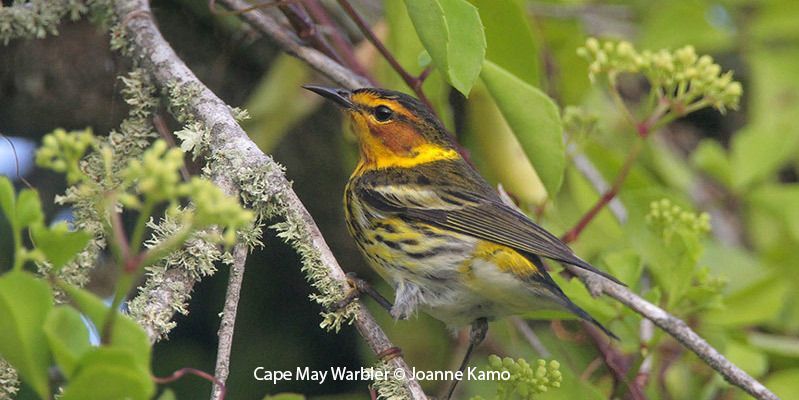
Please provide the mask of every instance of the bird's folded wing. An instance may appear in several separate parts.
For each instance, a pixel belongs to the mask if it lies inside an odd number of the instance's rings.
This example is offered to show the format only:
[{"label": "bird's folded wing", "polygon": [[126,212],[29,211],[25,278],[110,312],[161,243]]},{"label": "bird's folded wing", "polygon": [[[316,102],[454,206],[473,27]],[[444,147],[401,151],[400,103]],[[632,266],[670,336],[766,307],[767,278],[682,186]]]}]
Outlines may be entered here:
[{"label": "bird's folded wing", "polygon": [[536,224],[521,213],[497,200],[469,192],[415,187],[387,186],[357,189],[359,197],[373,208],[385,213],[393,213],[400,217],[425,222],[460,233],[507,246],[522,252],[541,256],[573,265],[591,271],[618,283],[623,284],[614,277],[597,269],[575,255],[569,247],[559,239]]}]

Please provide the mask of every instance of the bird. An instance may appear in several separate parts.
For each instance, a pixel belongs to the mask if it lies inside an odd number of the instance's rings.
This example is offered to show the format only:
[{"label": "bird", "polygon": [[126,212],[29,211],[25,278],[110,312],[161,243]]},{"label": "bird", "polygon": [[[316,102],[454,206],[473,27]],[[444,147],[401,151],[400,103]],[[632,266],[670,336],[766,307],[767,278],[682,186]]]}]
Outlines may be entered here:
[{"label": "bird", "polygon": [[[582,268],[621,284],[616,278],[596,268],[576,255],[566,244],[513,207],[505,204],[498,193],[461,154],[452,136],[429,108],[417,99],[401,92],[378,88],[361,88],[353,90],[312,85],[302,86],[340,106],[349,120],[358,142],[359,160],[344,190],[344,208],[347,228],[369,265],[395,289],[394,302],[381,301],[395,319],[405,319],[421,310],[441,321],[453,331],[470,325],[469,345],[459,370],[464,370],[474,349],[485,339],[490,320],[535,311],[566,311],[594,325],[610,337],[618,339],[613,333],[569,299],[547,272],[542,259],[548,259]],[[447,398],[452,397],[457,380],[450,385]]]}]

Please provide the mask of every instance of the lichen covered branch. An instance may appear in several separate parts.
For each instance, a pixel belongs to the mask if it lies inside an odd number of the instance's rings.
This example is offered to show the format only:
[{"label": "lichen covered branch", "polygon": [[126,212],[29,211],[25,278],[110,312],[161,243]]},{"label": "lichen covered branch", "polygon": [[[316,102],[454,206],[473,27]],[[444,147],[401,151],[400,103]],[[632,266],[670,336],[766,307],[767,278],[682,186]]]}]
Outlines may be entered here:
[{"label": "lichen covered branch", "polygon": [[[342,298],[347,287],[345,276],[324,240],[315,223],[283,174],[282,167],[257,148],[236,121],[237,113],[200,82],[164,39],[155,24],[147,2],[143,0],[129,0],[115,2],[115,11],[129,41],[129,54],[152,74],[157,85],[168,94],[171,109],[180,121],[190,117],[205,128],[199,130],[200,137],[194,139],[207,145],[200,147],[208,152],[212,180],[228,193],[236,193],[263,218],[282,217],[284,221],[277,226],[280,236],[295,247],[302,257],[303,266],[315,288],[320,292],[315,297],[323,306]],[[393,346],[368,311],[352,303],[342,315],[341,320],[325,321],[336,328],[344,322],[353,321],[369,345],[378,354]],[[307,51],[276,24],[274,30],[296,54],[308,55]],[[425,395],[415,380],[404,382],[404,389],[413,399],[426,399]],[[338,82],[353,87],[362,82],[352,77],[344,67],[338,67]],[[410,369],[400,356],[387,361],[392,368]],[[315,52],[310,57],[318,64],[333,61]]]}]

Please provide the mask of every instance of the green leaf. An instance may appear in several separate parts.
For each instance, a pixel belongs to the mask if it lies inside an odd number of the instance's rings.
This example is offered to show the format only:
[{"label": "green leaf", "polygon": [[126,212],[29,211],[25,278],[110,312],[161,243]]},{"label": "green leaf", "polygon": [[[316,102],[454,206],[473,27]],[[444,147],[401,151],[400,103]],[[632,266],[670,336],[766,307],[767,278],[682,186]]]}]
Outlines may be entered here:
[{"label": "green leaf", "polygon": [[502,183],[504,189],[514,197],[523,207],[543,205],[547,198],[547,192],[535,170],[516,137],[483,84],[476,84],[466,104],[466,128],[461,141],[471,150],[471,159],[490,183]]},{"label": "green leaf", "polygon": [[56,272],[63,266],[77,255],[87,244],[91,238],[91,235],[82,231],[69,232],[66,222],[62,222],[50,228],[40,225],[35,225],[31,228],[31,232],[36,248],[42,251],[46,257],[52,264]]},{"label": "green leaf", "polygon": [[539,86],[539,66],[538,47],[527,19],[523,2],[516,0],[469,0],[478,10],[485,32],[487,45],[486,58],[531,85]]},{"label": "green leaf", "polygon": [[799,368],[794,368],[792,369],[784,369],[774,373],[769,376],[764,383],[764,385],[773,391],[779,398],[786,399],[793,399],[798,392],[799,394]]},{"label": "green leaf", "polygon": [[0,208],[8,221],[13,230],[17,230],[15,198],[15,193],[14,188],[10,180],[4,176],[0,176]]},{"label": "green leaf", "polygon": [[745,189],[755,183],[767,179],[793,159],[794,161],[799,147],[799,120],[796,116],[799,112],[799,96],[794,95],[799,91],[799,71],[794,67],[795,60],[799,59],[799,49],[792,47],[770,49],[748,52],[747,57],[751,67],[751,80],[749,95],[752,103],[747,107],[752,119],[745,128],[732,137],[730,162],[732,169],[732,185],[738,192],[745,193]]},{"label": "green leaf", "polygon": [[51,350],[58,365],[63,373],[67,378],[71,378],[80,358],[91,348],[88,330],[78,311],[71,307],[65,306],[56,306],[48,315],[44,324],[44,331]]},{"label": "green leaf", "polygon": [[44,219],[40,200],[37,192],[30,189],[25,189],[20,192],[17,200],[16,209],[16,216],[17,228],[20,229],[24,228],[36,223],[42,223]]},{"label": "green leaf", "polygon": [[563,130],[558,108],[547,95],[490,61],[485,61],[481,76],[506,121],[513,131],[551,197],[557,193],[562,182],[565,165],[565,147],[563,141]]},{"label": "green leaf", "polygon": [[607,270],[614,276],[621,281],[632,287],[636,285],[641,275],[643,268],[640,255],[632,249],[626,249],[610,252],[604,255],[602,259],[607,266]]},{"label": "green leaf", "polygon": [[693,272],[700,255],[691,239],[676,232],[667,243],[658,234],[643,226],[636,226],[632,224],[628,229],[628,236],[637,253],[641,255],[648,269],[652,274],[657,284],[662,287],[668,301],[667,308],[673,308],[686,293],[691,283]]},{"label": "green leaf", "polygon": [[[417,36],[415,29],[403,0],[383,0],[385,18],[389,31],[384,43],[401,65],[412,75],[418,76],[432,60]],[[450,87],[445,80],[444,73],[434,69],[425,80],[422,88],[444,125],[450,129],[454,128],[452,112],[449,102]],[[384,87],[409,93],[413,92],[395,70],[382,57],[377,60],[377,68],[376,73],[378,80]]]},{"label": "green leaf", "polygon": [[158,400],[177,400],[177,398],[173,390],[166,388],[163,392],[158,398]]},{"label": "green leaf", "polygon": [[0,277],[0,355],[16,368],[23,380],[42,398],[50,398],[48,371],[50,360],[47,343],[42,327],[46,317],[53,306],[53,296],[47,283],[24,271],[12,271]]},{"label": "green leaf", "polygon": [[768,370],[768,358],[761,352],[751,346],[733,341],[729,341],[724,352],[725,356],[734,364],[739,366],[746,372],[754,377],[762,376]]},{"label": "green leaf", "polygon": [[706,323],[727,326],[742,326],[768,322],[778,317],[784,305],[784,299],[791,287],[790,282],[777,274],[755,282],[742,289],[730,294],[724,299],[725,308],[721,310],[714,310],[707,313],[705,319]]},{"label": "green leaf", "polygon": [[799,338],[787,336],[781,336],[758,332],[752,332],[748,334],[748,339],[750,344],[762,351],[785,357],[799,358]]},{"label": "green leaf", "polygon": [[75,376],[64,390],[61,400],[89,400],[118,399],[143,400],[151,398],[155,391],[155,386],[147,369],[143,369],[138,365],[134,349],[100,347],[90,351],[81,359]]},{"label": "green leaf", "polygon": [[[116,318],[109,346],[113,348],[128,349],[133,353],[136,363],[145,370],[149,370],[150,366],[151,352],[150,342],[146,333],[135,321],[117,311],[119,313]],[[100,298],[85,290],[64,283],[62,287],[73,301],[78,309],[90,319],[101,333],[108,315],[109,308]]]},{"label": "green leaf", "polygon": [[460,92],[467,96],[480,73],[485,57],[486,41],[479,14],[476,8],[464,0],[405,0],[405,4],[416,31],[420,39],[436,67],[442,72],[449,83]]},{"label": "green leaf", "polygon": [[550,70],[545,73],[554,75],[557,79],[547,79],[547,88],[559,94],[560,104],[582,104],[586,94],[592,86],[587,73],[588,62],[577,54],[576,49],[584,45],[588,34],[584,31],[585,25],[579,18],[535,18],[536,36],[546,48],[548,57],[552,57],[546,63],[553,62],[556,67],[554,71]]},{"label": "green leaf", "polygon": [[729,159],[725,150],[718,141],[711,139],[703,139],[695,150],[691,156],[691,162],[695,165],[702,171],[709,175],[719,182],[729,187],[732,183],[732,170]]},{"label": "green leaf", "polygon": [[734,25],[718,17],[718,12],[713,12],[713,7],[722,7],[715,3],[690,0],[669,0],[671,1],[640,3],[646,5],[641,23],[641,35],[640,42],[643,48],[655,49],[666,48],[673,48],[690,43],[699,49],[709,52],[722,52],[733,47],[736,30]]},{"label": "green leaf", "polygon": [[[246,103],[245,107],[251,116],[250,120],[244,122],[245,129],[262,151],[270,153],[280,141],[288,130],[316,109],[323,102],[320,97],[301,88],[301,84],[308,81],[311,75],[309,66],[294,57],[282,53],[272,62],[270,70],[261,78],[260,82],[256,85]],[[287,97],[293,100],[286,101]]]},{"label": "green leaf", "polygon": [[799,241],[799,208],[791,205],[799,204],[799,184],[787,184],[779,185],[765,184],[747,193],[746,200],[749,206],[757,209],[758,212],[763,212],[769,214],[774,217],[776,223],[783,225],[794,241]]}]

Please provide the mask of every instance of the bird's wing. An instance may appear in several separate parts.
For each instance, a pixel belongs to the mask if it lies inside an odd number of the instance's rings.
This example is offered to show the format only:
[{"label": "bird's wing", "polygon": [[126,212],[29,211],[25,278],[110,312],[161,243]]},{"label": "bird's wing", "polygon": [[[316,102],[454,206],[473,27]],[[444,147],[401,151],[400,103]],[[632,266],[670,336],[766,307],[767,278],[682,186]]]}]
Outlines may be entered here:
[{"label": "bird's wing", "polygon": [[510,247],[521,252],[545,257],[579,267],[594,272],[619,284],[623,284],[614,277],[597,269],[590,264],[576,256],[566,244],[518,211],[502,203],[496,198],[466,191],[461,188],[453,189],[442,187],[399,185],[382,185],[357,188],[358,196],[370,206],[384,213],[393,213],[400,217],[421,221],[460,233]]}]

